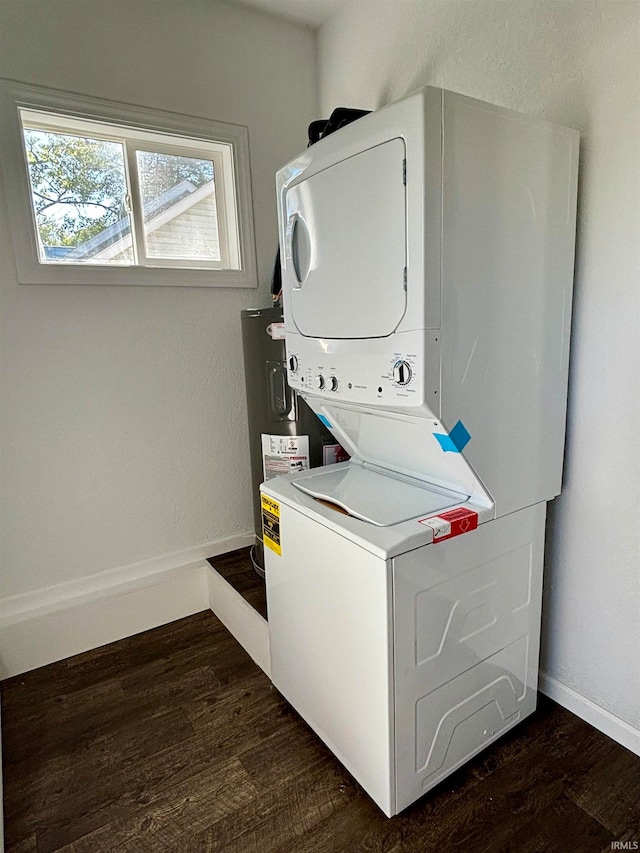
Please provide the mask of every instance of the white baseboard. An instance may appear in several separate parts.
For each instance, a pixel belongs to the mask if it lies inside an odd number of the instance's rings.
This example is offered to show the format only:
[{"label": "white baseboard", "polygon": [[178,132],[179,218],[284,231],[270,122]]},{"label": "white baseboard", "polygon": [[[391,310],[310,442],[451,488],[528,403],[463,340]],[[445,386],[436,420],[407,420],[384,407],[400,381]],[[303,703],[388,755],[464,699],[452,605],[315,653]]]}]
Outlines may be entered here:
[{"label": "white baseboard", "polygon": [[267,675],[271,677],[270,645],[267,621],[216,571],[208,565],[207,579],[209,592],[209,605],[212,611]]},{"label": "white baseboard", "polygon": [[634,753],[640,756],[640,731],[625,721],[543,672],[539,672],[539,687],[540,691],[565,708]]},{"label": "white baseboard", "polygon": [[5,599],[0,601],[0,678],[7,678],[167,623],[209,608],[209,565],[204,558],[245,547],[253,542],[254,534],[247,533],[211,542],[142,562]]}]

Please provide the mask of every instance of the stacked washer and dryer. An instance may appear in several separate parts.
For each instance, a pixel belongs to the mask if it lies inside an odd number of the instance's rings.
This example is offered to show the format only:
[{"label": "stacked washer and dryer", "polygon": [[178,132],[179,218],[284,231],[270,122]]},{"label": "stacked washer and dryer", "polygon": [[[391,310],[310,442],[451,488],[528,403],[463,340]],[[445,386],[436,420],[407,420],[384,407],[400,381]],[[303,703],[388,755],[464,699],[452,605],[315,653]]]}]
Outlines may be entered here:
[{"label": "stacked washer and dryer", "polygon": [[277,174],[288,381],[352,457],[349,462],[272,479],[261,487],[273,682],[388,816],[399,812],[536,708],[546,504],[561,492],[574,254],[578,133],[431,86],[362,118],[309,148]]}]

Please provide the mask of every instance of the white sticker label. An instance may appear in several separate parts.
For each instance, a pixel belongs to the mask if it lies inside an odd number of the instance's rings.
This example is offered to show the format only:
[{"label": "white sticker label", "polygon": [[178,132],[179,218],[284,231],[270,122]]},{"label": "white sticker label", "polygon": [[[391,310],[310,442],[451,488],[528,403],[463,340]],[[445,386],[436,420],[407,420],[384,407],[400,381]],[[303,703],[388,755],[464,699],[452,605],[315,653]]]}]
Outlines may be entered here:
[{"label": "white sticker label", "polygon": [[271,323],[267,328],[267,332],[273,340],[285,339],[285,328],[284,323]]},{"label": "white sticker label", "polygon": [[262,434],[261,439],[262,445],[263,473],[265,482],[275,477],[286,474],[309,469],[309,436],[286,436]]},{"label": "white sticker label", "polygon": [[434,539],[443,536],[448,536],[451,531],[451,523],[445,519],[437,516],[436,516],[422,520],[419,522],[433,529],[434,535]]}]

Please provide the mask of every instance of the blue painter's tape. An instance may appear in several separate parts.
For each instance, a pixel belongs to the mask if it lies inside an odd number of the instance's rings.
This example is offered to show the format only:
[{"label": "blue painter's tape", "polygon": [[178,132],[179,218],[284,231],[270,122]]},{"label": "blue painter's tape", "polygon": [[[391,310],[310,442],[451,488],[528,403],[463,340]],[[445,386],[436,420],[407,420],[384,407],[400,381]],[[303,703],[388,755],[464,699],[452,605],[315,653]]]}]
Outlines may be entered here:
[{"label": "blue painter's tape", "polygon": [[459,452],[455,446],[453,442],[449,436],[445,434],[434,433],[433,435],[440,444],[441,448],[444,452]]},{"label": "blue painter's tape", "polygon": [[458,421],[448,435],[435,433],[433,434],[441,446],[443,452],[461,452],[471,439],[471,435],[461,421]]},{"label": "blue painter's tape", "polygon": [[449,435],[458,451],[461,452],[471,439],[471,435],[461,421],[458,421],[451,431]]},{"label": "blue painter's tape", "polygon": [[324,415],[318,414],[317,415],[317,416],[320,420],[328,429],[332,429],[332,425],[328,419]]}]

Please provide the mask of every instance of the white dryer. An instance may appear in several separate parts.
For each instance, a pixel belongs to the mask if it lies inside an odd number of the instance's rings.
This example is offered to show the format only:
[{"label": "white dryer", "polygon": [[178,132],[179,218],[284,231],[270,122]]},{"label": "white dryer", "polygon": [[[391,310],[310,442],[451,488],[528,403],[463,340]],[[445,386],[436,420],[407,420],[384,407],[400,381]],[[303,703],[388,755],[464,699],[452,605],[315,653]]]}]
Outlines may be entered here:
[{"label": "white dryer", "polygon": [[275,685],[331,748],[388,816],[397,813],[535,708],[546,503],[561,491],[575,224],[578,133],[431,86],[363,118],[314,145],[277,174],[289,381],[351,455],[351,462],[270,481],[262,487],[272,677]]}]

